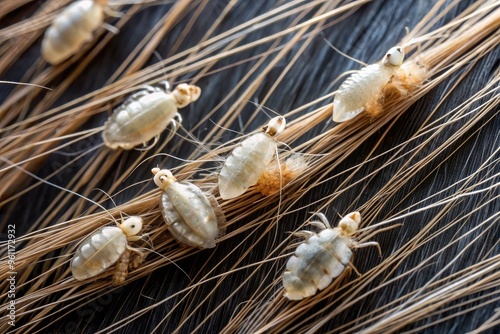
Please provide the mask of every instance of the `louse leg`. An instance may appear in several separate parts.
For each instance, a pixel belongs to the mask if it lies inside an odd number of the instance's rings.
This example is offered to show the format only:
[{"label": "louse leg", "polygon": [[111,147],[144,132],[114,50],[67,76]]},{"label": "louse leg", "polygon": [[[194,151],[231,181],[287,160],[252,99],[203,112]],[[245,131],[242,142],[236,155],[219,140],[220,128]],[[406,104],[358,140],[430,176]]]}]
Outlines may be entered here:
[{"label": "louse leg", "polygon": [[373,242],[369,242],[361,243],[355,242],[353,243],[353,247],[357,249],[359,248],[363,248],[367,247],[376,246],[378,250],[380,258],[382,255],[382,251],[380,246],[378,242],[372,241]]},{"label": "louse leg", "polygon": [[145,87],[141,90],[135,93],[130,96],[123,102],[119,108],[121,109],[125,109],[129,104],[139,99],[140,98],[149,94],[152,92],[154,92],[154,88],[153,88],[150,86],[143,86]]},{"label": "louse leg", "polygon": [[177,126],[181,124],[183,119],[182,118],[181,114],[180,113],[176,113],[174,116],[173,121],[177,122],[179,124],[174,125]]},{"label": "louse leg", "polygon": [[131,96],[131,98],[133,97],[137,99],[143,96],[149,95],[149,94],[161,91],[161,90],[153,86],[149,85],[143,85],[139,91]]},{"label": "louse leg", "polygon": [[119,33],[119,29],[114,26],[111,25],[107,23],[104,23],[102,24],[103,28],[104,28],[113,34],[117,35]]},{"label": "louse leg", "polygon": [[163,80],[158,83],[158,87],[164,92],[166,93],[171,91],[171,86],[168,80]]},{"label": "louse leg", "polygon": [[404,225],[399,223],[393,225],[381,228],[379,228],[376,227],[378,226],[369,226],[362,229],[358,230],[358,234],[360,232],[367,231],[373,228],[374,228],[378,228],[368,235],[363,236],[364,239],[369,240],[373,238],[376,235],[383,232],[394,229],[395,228],[403,226]]},{"label": "louse leg", "polygon": [[117,262],[115,266],[115,272],[112,279],[112,283],[115,287],[116,286],[122,285],[125,281],[127,276],[128,276],[128,270],[130,259],[130,250],[127,248],[121,256]]},{"label": "louse leg", "polygon": [[136,249],[131,248],[131,251],[133,251],[133,254],[131,255],[131,259],[128,266],[128,269],[131,270],[137,269],[144,260],[146,256],[144,253]]},{"label": "louse leg", "polygon": [[143,143],[143,147],[136,150],[142,151],[146,151],[153,147],[158,143],[160,135],[156,135],[153,140],[153,143],[149,145],[145,142]]},{"label": "louse leg", "polygon": [[[314,214],[320,219],[321,223],[317,221],[314,221],[310,222],[311,225],[319,227],[320,229],[324,229],[326,228],[330,229],[332,228],[327,218],[323,213],[319,212]],[[320,225],[322,222],[323,226]]]},{"label": "louse leg", "polygon": [[294,236],[301,238],[307,239],[316,233],[310,231],[304,230],[300,230],[302,231],[294,232],[293,235]]},{"label": "louse leg", "polygon": [[124,14],[122,12],[114,10],[110,7],[109,6],[105,6],[103,9],[105,14],[108,16],[119,18],[123,17]]},{"label": "louse leg", "polygon": [[348,266],[353,269],[354,272],[359,276],[361,276],[362,275],[353,264],[352,261],[351,263],[350,261]]},{"label": "louse leg", "polygon": [[326,229],[328,227],[323,223],[325,222],[317,221],[311,221],[307,224],[310,225],[317,227],[322,230]]}]

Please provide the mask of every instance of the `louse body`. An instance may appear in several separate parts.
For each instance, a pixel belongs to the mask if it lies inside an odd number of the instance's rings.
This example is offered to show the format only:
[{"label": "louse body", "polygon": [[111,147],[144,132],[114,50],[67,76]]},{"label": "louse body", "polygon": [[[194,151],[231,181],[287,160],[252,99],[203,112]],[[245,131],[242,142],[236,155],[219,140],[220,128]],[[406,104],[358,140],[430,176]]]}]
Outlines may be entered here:
[{"label": "louse body", "polygon": [[169,230],[176,239],[184,244],[200,248],[213,248],[216,244],[216,238],[224,234],[226,221],[222,210],[213,195],[204,193],[201,189],[189,182],[177,182],[170,171],[154,168],[152,171],[154,175],[154,180],[156,184],[163,192],[160,201],[160,207],[165,221]]},{"label": "louse body", "polygon": [[73,276],[76,280],[84,280],[98,275],[103,272],[117,262],[116,271],[112,282],[116,285],[122,284],[126,278],[130,257],[130,251],[134,251],[142,260],[142,253],[128,246],[128,241],[136,241],[141,238],[137,235],[142,228],[142,218],[133,216],[117,226],[109,226],[103,227],[95,231],[83,240],[78,247],[71,262],[71,268]]},{"label": "louse body", "polygon": [[63,10],[46,31],[42,44],[42,57],[50,64],[55,65],[60,63],[79,51],[84,44],[92,40],[94,31],[103,24],[105,8],[102,1],[82,0],[73,3]]},{"label": "louse body", "polygon": [[102,134],[105,145],[113,149],[120,147],[124,149],[131,149],[138,145],[145,143],[157,136],[171,123],[174,128],[172,132],[174,133],[177,127],[177,122],[181,122],[182,118],[178,112],[178,108],[184,107],[198,99],[201,93],[201,89],[197,86],[185,84],[179,84],[171,93],[168,83],[164,82],[165,88],[155,87],[148,87],[134,94],[126,100],[123,104],[116,108],[112,115],[104,125],[104,129]]},{"label": "louse body", "polygon": [[357,248],[379,244],[374,242],[359,244],[352,240],[352,234],[356,232],[360,223],[361,217],[359,212],[353,212],[342,218],[337,228],[331,228],[326,218],[323,214],[318,214],[322,222],[314,222],[310,223],[323,229],[318,234],[307,231],[303,231],[310,236],[306,240],[298,246],[294,254],[289,260],[286,265],[286,269],[283,276],[283,284],[285,292],[284,296],[290,300],[300,300],[307,297],[313,296],[318,290],[322,290],[328,286],[334,278],[340,275],[349,263],[352,255],[352,248]]},{"label": "louse body", "polygon": [[286,125],[285,117],[279,116],[270,120],[267,126],[264,127],[264,132],[257,133],[242,141],[239,146],[235,148],[227,158],[219,174],[218,183],[221,198],[226,199],[234,198],[241,195],[251,186],[257,183],[259,179],[271,162],[276,152],[276,144],[274,137],[281,133]]},{"label": "louse body", "polygon": [[379,100],[383,99],[382,90],[402,64],[404,57],[404,52],[402,47],[394,47],[389,50],[383,60],[379,63],[370,65],[363,68],[346,79],[340,87],[334,98],[333,107],[333,120],[336,122],[343,122],[353,118],[368,108],[380,104]]}]

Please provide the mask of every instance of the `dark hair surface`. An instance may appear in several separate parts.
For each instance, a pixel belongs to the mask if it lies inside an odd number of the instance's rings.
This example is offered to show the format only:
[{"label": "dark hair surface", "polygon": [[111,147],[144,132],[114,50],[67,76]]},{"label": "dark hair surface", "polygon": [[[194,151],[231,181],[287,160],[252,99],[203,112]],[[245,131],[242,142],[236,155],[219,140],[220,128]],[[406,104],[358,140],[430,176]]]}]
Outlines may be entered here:
[{"label": "dark hair surface", "polygon": [[[500,1],[492,1],[152,1],[113,8],[121,17],[106,16],[105,22],[119,28],[113,33],[101,27],[76,55],[52,68],[40,58],[40,46],[46,26],[68,1],[29,1],[15,9],[5,4],[0,33],[1,80],[42,85],[51,89],[0,83],[1,167],[0,222],[2,241],[15,234],[15,263],[10,268],[8,242],[2,242],[2,309],[8,317],[10,301],[15,300],[15,328],[2,317],[1,332],[24,333],[192,333],[477,333],[498,331],[500,267],[499,224],[499,57]],[[317,220],[312,214],[323,212],[332,226],[350,212],[360,211],[362,219],[353,242],[379,242],[381,256],[375,247],[355,248],[350,266],[325,289],[298,302],[283,297],[282,277],[287,260],[306,235],[297,231],[319,231],[306,222]],[[182,81],[202,88],[199,99],[180,109],[182,128],[168,127],[155,142],[132,150],[112,150],[102,145],[101,128],[115,107],[145,84],[154,85],[165,79],[174,87]],[[160,192],[152,181],[152,167],[169,168],[178,181],[188,180],[216,197],[228,223],[214,248],[201,250],[179,244],[166,229],[159,207]],[[139,215],[144,219],[143,239],[128,243],[147,255],[142,265],[130,271],[124,285],[115,288],[111,283],[112,271],[82,282],[72,279],[69,263],[79,242],[92,231],[120,219],[120,215]],[[287,128],[275,138],[280,159],[258,184],[239,197],[225,201],[218,196],[217,177],[224,159],[244,137],[263,128],[275,113],[286,116]],[[361,83],[360,96],[366,100],[366,111],[342,124],[331,121],[333,96],[350,71],[378,62],[397,44],[407,53],[401,70],[375,95],[366,95]],[[15,276],[15,297],[9,295],[12,286],[6,279]],[[285,164],[288,157],[299,160],[298,164]]]}]

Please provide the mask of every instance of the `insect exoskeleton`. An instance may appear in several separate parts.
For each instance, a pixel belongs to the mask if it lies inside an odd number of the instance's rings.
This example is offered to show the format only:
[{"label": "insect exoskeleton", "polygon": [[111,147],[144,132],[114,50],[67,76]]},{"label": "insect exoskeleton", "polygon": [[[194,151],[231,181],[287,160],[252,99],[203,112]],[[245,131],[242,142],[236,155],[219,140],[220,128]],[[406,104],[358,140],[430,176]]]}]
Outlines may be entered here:
[{"label": "insect exoskeleton", "polygon": [[81,0],[73,3],[63,10],[46,31],[42,43],[42,57],[50,64],[55,65],[60,63],[79,51],[84,44],[92,40],[94,31],[103,24],[105,11],[108,0]]},{"label": "insect exoskeleton", "polygon": [[[132,216],[116,226],[105,226],[95,231],[83,240],[78,247],[71,262],[71,268],[73,276],[76,280],[84,280],[95,276],[103,272],[116,263],[115,272],[113,278],[113,284],[118,285],[123,284],[127,275],[129,266],[134,268],[137,267],[144,257],[142,252],[129,246],[127,242],[140,240],[142,238],[137,234],[142,230],[143,222],[139,216]],[[129,263],[132,251],[136,256],[131,266]]]},{"label": "insect exoskeleton", "polygon": [[185,181],[178,182],[169,170],[156,168],[153,168],[154,182],[163,192],[160,201],[160,207],[165,221],[169,230],[176,239],[184,244],[200,248],[213,248],[216,244],[216,238],[224,234],[225,230],[226,220],[223,212],[218,203],[213,195],[203,192],[200,188],[193,184]]},{"label": "insect exoskeleton", "polygon": [[286,121],[283,116],[279,116],[270,120],[267,125],[263,127],[263,131],[252,135],[241,142],[231,153],[227,158],[220,172],[218,180],[218,184],[220,195],[222,199],[230,199],[241,195],[251,186],[257,183],[259,179],[271,162],[277,149],[276,143],[274,138],[282,132],[286,126]]},{"label": "insect exoskeleton", "polygon": [[145,143],[157,136],[171,123],[173,127],[172,133],[175,133],[178,124],[183,120],[178,112],[178,108],[184,107],[198,99],[201,93],[201,89],[197,86],[186,84],[180,84],[171,92],[167,81],[162,82],[164,87],[154,87],[148,86],[144,89],[134,94],[118,107],[114,111],[105,124],[102,135],[105,145],[113,149],[120,147],[124,149],[131,149],[138,145]]},{"label": "insect exoskeleton", "polygon": [[322,290],[328,286],[334,278],[340,275],[348,264],[352,255],[352,248],[356,248],[368,246],[379,246],[377,242],[358,243],[352,239],[352,235],[357,231],[361,218],[360,212],[352,212],[341,219],[337,228],[332,228],[327,219],[322,213],[317,214],[321,221],[314,221],[309,223],[322,229],[318,234],[308,231],[302,231],[302,234],[308,235],[308,238],[298,246],[293,256],[288,260],[283,277],[283,284],[285,292],[284,296],[290,300],[300,300],[307,297],[313,296],[318,290]]},{"label": "insect exoskeleton", "polygon": [[374,115],[378,114],[382,107],[383,96],[382,91],[385,85],[388,84],[395,72],[401,65],[404,59],[404,51],[402,46],[397,46],[390,49],[380,63],[373,64],[365,67],[348,77],[342,84],[335,95],[333,105],[333,120],[336,122],[343,122],[353,118],[364,111],[370,112]]}]

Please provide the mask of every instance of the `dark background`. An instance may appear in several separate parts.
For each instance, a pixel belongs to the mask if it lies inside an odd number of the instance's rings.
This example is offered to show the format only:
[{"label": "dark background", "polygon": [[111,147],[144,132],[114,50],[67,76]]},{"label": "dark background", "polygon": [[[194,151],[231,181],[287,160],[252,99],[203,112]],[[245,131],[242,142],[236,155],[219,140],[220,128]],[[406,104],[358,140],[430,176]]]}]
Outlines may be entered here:
[{"label": "dark background", "polygon": [[[405,36],[405,27],[413,28],[429,10],[434,1],[392,1],[374,1],[365,5],[341,22],[323,30],[324,37],[343,52],[367,63],[377,62],[386,51]],[[415,177],[410,179],[386,212],[397,212],[449,186],[478,169],[488,156],[498,159],[498,105],[489,118],[483,119]],[[100,300],[85,304],[50,326],[46,333],[76,332],[93,333],[186,287],[191,281],[172,264],[156,271],[148,277],[129,283],[118,291],[111,292]],[[285,113],[333,91],[332,82],[344,71],[360,68],[358,64],[340,55],[328,46],[321,35],[317,35],[265,105],[276,112]],[[149,7],[141,11],[123,28],[58,101],[59,105],[100,88],[157,20],[171,7],[167,5]],[[331,330],[424,285],[482,231],[479,230],[459,243],[455,243],[427,266],[401,283],[389,285],[327,323],[319,332]],[[375,155],[382,153],[409,139],[436,106],[462,72],[458,72],[417,101],[390,127],[380,128],[379,135],[387,131]],[[197,83],[203,90],[200,100],[182,111],[184,128],[189,130],[225,97],[256,61],[252,60],[202,78]],[[341,180],[333,178],[304,195],[293,209],[301,209],[283,218],[275,235],[269,233],[239,267],[262,260],[270,250],[272,238],[284,239],[286,233],[297,228],[317,209]],[[181,305],[159,326],[159,332],[171,332],[197,304],[216,285],[213,281],[203,285],[187,301],[181,301],[182,295],[162,304],[117,332],[124,333],[147,333],[152,331],[176,303]],[[206,273],[233,249],[237,249],[225,262],[228,269],[262,233],[258,231],[242,233],[221,243],[214,250],[206,250],[177,263],[192,279],[202,266]],[[466,100],[487,83],[497,68],[500,51],[498,47],[472,67],[466,77],[437,110],[432,118],[436,119]],[[258,276],[253,278],[199,328],[199,333],[217,333],[225,326],[230,318],[254,292],[278,277],[275,265],[263,268]],[[433,242],[427,243],[395,270],[392,277],[397,277],[475,226],[475,222],[480,222],[499,212],[498,200],[480,208],[464,225],[456,224]],[[368,184],[353,185],[351,192],[341,195],[325,213],[335,225],[336,212],[347,212],[360,207],[378,191],[405,161],[401,161],[379,172]],[[44,185],[30,191],[14,209],[15,222],[20,234],[29,227],[33,217],[39,216],[60,190]],[[385,256],[412,238],[441,208],[434,208],[404,219],[402,228],[377,235],[373,239],[380,243]],[[217,293],[208,301],[200,304],[192,318],[179,329],[179,333],[188,333],[194,330],[207,315],[247,279],[252,268],[229,275],[221,284]],[[493,315],[498,302],[487,305],[437,324],[420,331],[426,333],[465,333],[478,327]],[[472,265],[481,259],[499,254],[497,218],[492,229],[478,240],[456,264],[446,270],[446,275]],[[267,11],[282,2],[268,1],[239,1],[216,32],[223,32]],[[210,1],[182,44],[180,50],[193,46],[208,29],[226,5],[226,0]],[[0,79],[5,80],[21,80],[25,70],[38,59],[40,39]],[[483,195],[464,198],[436,225],[436,229],[478,207]],[[295,49],[271,71],[253,97],[254,101],[261,101],[300,47]],[[331,177],[364,160],[381,136],[375,135],[338,166]],[[156,50],[161,58],[165,58],[192,14],[192,10],[166,37]],[[380,259],[372,248],[357,251],[354,261],[358,270],[363,273],[373,267]],[[175,137],[165,151],[181,158],[188,157],[194,146]],[[219,68],[267,51],[270,45],[263,45],[221,61],[214,68]],[[292,17],[255,32],[249,40],[255,40],[279,31],[290,24]],[[402,332],[414,329],[475,305],[469,304],[439,316],[431,316],[403,328]],[[69,161],[63,154],[53,154],[38,173],[42,177],[51,173],[55,165]],[[474,1],[462,1],[435,24],[440,26],[454,18]],[[236,121],[233,130],[248,132],[265,123],[268,116],[263,113],[243,129]],[[27,17],[40,3],[34,2],[29,6],[23,7],[3,23]],[[70,173],[82,166],[90,156],[67,167],[69,173],[51,181],[63,186]],[[354,178],[359,178],[382,165],[385,157],[364,166]],[[150,178],[149,168],[131,174],[128,184]],[[206,122],[192,133],[200,139],[213,127],[213,122]],[[151,163],[171,168],[181,162],[170,159],[155,158]],[[329,121],[311,129],[309,139],[334,125]],[[450,134],[440,134],[426,149],[432,150],[444,142]],[[119,204],[130,200],[136,190],[125,191],[115,198]],[[244,125],[256,107],[249,102],[241,115]],[[86,128],[102,124],[106,116],[101,114],[87,123]],[[449,190],[417,206],[421,207],[453,193]],[[133,158],[139,153],[132,151],[124,154],[121,163]],[[223,106],[213,117],[216,121],[229,107]],[[236,136],[229,130],[219,144]],[[98,144],[101,138],[97,137],[83,145],[92,146]],[[467,119],[450,126],[449,132],[462,126]],[[5,97],[11,88],[0,87],[0,97]],[[473,295],[457,300],[452,305],[480,296]],[[74,146],[68,148],[66,152],[75,152],[85,148]],[[499,193],[495,187],[489,195],[491,199]],[[192,75],[175,79],[189,82]],[[157,56],[152,56],[148,64],[158,62]],[[493,174],[499,171],[498,163],[492,166]],[[417,139],[407,150],[424,140]],[[405,198],[405,190],[412,191],[412,195]],[[496,183],[493,178],[483,188]],[[215,274],[224,272],[223,264]],[[365,289],[376,288],[380,282]],[[280,259],[280,267],[287,259]],[[294,146],[306,139],[302,137]],[[387,215],[381,212],[380,220]]]}]

